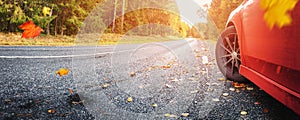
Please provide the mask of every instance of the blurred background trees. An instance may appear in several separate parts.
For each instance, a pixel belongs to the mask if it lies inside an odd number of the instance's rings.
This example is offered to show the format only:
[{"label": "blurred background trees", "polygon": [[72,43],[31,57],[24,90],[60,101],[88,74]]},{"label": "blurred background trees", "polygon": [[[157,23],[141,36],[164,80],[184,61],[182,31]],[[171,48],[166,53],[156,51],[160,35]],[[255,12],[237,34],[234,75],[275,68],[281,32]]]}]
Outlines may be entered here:
[{"label": "blurred background trees", "polygon": [[224,30],[227,20],[231,12],[241,4],[244,0],[212,0],[211,5],[208,11],[209,13],[210,18],[212,19],[217,27],[220,31]]},{"label": "blurred background trees", "polygon": [[[191,36],[206,39],[214,39],[211,37],[218,33],[215,26],[220,30],[224,29],[225,24],[230,12],[238,6],[243,0],[212,0],[211,6],[207,5],[203,7],[207,10],[203,12],[209,13],[208,18],[214,20],[206,23],[201,23],[191,26],[181,20],[179,12],[175,13],[157,9],[144,9],[133,12],[127,12],[138,7],[136,6],[157,6],[160,8],[172,8],[175,12],[177,8],[175,3],[170,0],[153,0],[145,2],[144,0],[130,0],[130,4],[128,0],[114,0],[109,2],[115,3],[109,6],[96,7],[105,0],[86,0],[82,1],[78,0],[0,0],[0,32],[18,32],[22,31],[17,27],[28,20],[33,20],[35,24],[36,24],[44,29],[44,34],[53,35],[76,35],[80,28],[87,32],[92,31],[96,31],[97,28],[105,27],[109,28],[104,32],[109,33],[125,34],[129,29],[135,28],[134,32],[130,32],[130,34],[146,36],[147,35],[155,35],[166,36],[172,34],[179,33],[183,37]],[[92,23],[98,23],[96,24],[85,24],[84,21]],[[86,18],[89,14],[93,14],[92,17]],[[92,10],[98,11],[100,12],[91,12]],[[142,25],[146,25],[148,26],[138,27]]]}]

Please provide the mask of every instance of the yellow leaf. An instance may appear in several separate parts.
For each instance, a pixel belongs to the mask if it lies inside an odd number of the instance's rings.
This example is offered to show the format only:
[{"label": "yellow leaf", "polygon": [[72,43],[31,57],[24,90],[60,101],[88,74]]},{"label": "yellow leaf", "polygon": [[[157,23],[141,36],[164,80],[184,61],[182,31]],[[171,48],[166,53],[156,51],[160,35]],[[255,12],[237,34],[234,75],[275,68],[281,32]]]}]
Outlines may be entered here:
[{"label": "yellow leaf", "polygon": [[183,113],[181,114],[184,118],[185,117],[189,116],[189,113]]},{"label": "yellow leaf", "polygon": [[152,107],[157,107],[158,106],[155,102],[154,104],[153,102]]},{"label": "yellow leaf", "polygon": [[133,100],[133,98],[132,97],[128,97],[127,100],[128,102],[132,102]]},{"label": "yellow leaf", "polygon": [[47,112],[51,114],[54,114],[56,111],[52,109],[49,109]]},{"label": "yellow leaf", "polygon": [[241,113],[239,114],[243,115],[247,115],[247,112],[245,111],[241,111]]},{"label": "yellow leaf", "polygon": [[50,10],[52,10],[48,7],[43,7],[42,12],[44,16],[50,15]]},{"label": "yellow leaf", "polygon": [[269,28],[271,29],[276,25],[280,28],[290,25],[292,23],[292,19],[288,12],[294,9],[295,5],[297,4],[298,0],[261,0],[260,3],[260,5],[261,9],[265,11],[264,18],[265,21]]},{"label": "yellow leaf", "polygon": [[56,71],[56,75],[57,74],[61,76],[67,75],[69,71],[69,70],[65,68],[61,68],[60,70]]}]

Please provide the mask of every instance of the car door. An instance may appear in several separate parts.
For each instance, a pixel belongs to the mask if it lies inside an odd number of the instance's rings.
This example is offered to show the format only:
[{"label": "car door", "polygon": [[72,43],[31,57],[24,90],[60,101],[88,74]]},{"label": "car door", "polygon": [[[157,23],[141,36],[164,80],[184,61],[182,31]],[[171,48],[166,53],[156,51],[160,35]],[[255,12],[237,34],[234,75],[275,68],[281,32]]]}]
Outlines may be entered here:
[{"label": "car door", "polygon": [[279,21],[283,17],[276,13],[277,12],[272,13],[276,9],[281,10],[280,6],[273,6],[267,9],[263,9],[260,5],[261,0],[248,0],[244,4],[243,12],[241,16],[242,20],[243,33],[242,48],[244,60],[244,65],[269,78],[295,91],[300,91],[300,77],[299,73],[300,67],[300,54],[297,52],[300,51],[300,10],[299,3],[297,3],[294,9],[286,12],[290,16],[292,20],[291,24],[280,27],[279,25],[270,26],[267,21],[265,14],[271,11],[271,14],[267,15],[271,15]]}]

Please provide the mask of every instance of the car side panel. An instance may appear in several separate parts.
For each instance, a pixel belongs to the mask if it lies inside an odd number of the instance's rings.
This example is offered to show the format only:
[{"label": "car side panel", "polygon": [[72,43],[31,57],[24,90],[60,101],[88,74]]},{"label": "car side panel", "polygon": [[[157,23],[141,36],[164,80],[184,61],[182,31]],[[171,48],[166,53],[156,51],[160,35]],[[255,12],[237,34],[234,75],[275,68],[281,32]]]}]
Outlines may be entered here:
[{"label": "car side panel", "polygon": [[242,26],[244,33],[244,37],[242,40],[243,56],[245,60],[243,64],[244,65],[267,77],[284,86],[296,92],[300,93],[300,78],[296,76],[300,73],[300,55],[298,55],[298,51],[300,51],[300,3],[297,4],[295,10],[291,12],[293,20],[292,25],[286,26],[281,29],[276,26],[272,29],[268,27],[264,19],[264,15],[265,11],[260,8],[259,4],[259,0],[248,0],[244,5],[243,13],[241,13],[242,21]]}]

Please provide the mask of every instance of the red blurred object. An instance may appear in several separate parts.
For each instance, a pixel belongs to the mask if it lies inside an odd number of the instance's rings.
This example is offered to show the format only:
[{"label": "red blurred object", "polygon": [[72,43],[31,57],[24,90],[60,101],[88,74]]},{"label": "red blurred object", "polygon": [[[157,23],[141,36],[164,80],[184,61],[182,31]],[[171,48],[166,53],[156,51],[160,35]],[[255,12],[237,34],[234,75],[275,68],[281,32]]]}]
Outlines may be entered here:
[{"label": "red blurred object", "polygon": [[[249,80],[265,91],[273,97],[291,109],[300,116],[300,54],[298,53],[300,50],[300,2],[297,3],[294,9],[288,12],[292,19],[292,23],[281,28],[275,25],[271,30],[264,19],[265,11],[260,8],[260,0],[245,0],[239,7],[230,14],[227,22],[225,31],[222,32],[221,36],[218,40],[216,48],[216,54],[218,66],[222,73],[229,79],[240,82],[247,80]],[[281,16],[277,16],[279,20]]]},{"label": "red blurred object", "polygon": [[34,38],[40,35],[40,33],[44,30],[40,27],[35,25],[32,21],[27,21],[29,22],[26,22],[19,26],[20,29],[24,30],[23,35],[22,33],[22,38]]}]

